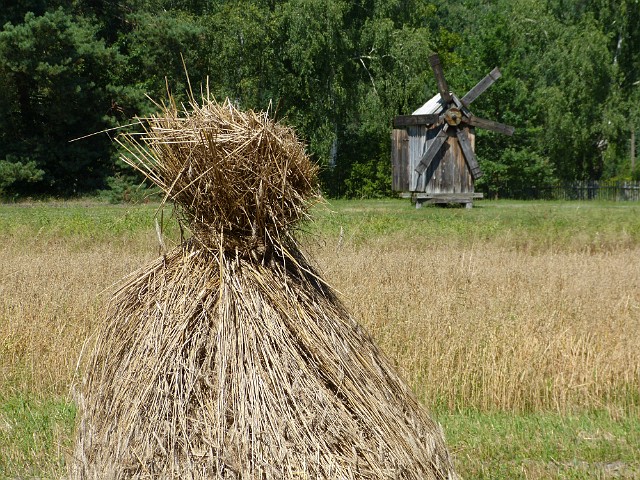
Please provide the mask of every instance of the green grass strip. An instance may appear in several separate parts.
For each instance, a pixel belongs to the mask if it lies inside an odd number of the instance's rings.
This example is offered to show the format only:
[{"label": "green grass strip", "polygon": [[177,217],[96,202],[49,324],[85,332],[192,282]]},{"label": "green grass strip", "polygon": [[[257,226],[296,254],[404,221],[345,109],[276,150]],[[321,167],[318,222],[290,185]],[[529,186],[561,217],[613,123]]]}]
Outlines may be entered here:
[{"label": "green grass strip", "polygon": [[0,396],[0,478],[60,478],[65,472],[65,458],[71,451],[76,409],[74,404],[63,398],[37,398],[29,394],[15,394],[5,397]]}]

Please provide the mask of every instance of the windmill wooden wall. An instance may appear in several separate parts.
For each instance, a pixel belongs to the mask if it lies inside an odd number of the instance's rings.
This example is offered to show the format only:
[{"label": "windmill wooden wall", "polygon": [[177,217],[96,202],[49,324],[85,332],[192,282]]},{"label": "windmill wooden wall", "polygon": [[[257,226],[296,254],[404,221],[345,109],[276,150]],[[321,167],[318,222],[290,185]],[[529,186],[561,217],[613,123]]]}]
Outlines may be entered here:
[{"label": "windmill wooden wall", "polygon": [[[439,130],[437,126],[416,125],[393,130],[392,137],[392,189],[397,192],[416,194],[417,198],[421,197],[427,200],[438,200],[455,202],[459,200],[464,202],[480,195],[474,194],[474,182],[462,151],[452,132],[445,145],[439,152],[423,175],[418,174],[415,170],[425,152],[429,147]],[[475,138],[474,129],[465,127],[473,148],[475,148]]]}]

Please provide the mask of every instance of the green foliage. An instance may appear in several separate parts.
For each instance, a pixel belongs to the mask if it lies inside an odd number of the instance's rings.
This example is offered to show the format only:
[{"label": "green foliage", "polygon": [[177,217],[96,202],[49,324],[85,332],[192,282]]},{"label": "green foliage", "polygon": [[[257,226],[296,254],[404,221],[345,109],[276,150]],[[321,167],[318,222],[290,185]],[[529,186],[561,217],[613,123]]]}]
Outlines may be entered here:
[{"label": "green foliage", "polygon": [[[603,151],[610,140],[606,134],[613,129],[605,128],[611,120],[605,116],[607,101],[616,87],[612,56],[606,47],[607,39],[590,17],[585,17],[575,26],[565,26],[554,43],[548,48],[540,63],[543,74],[537,100],[545,114],[544,121],[546,127],[543,138],[549,156],[554,159],[556,169],[561,179],[597,179],[601,177],[604,169]],[[563,161],[567,158],[573,158],[572,162]]]},{"label": "green foliage", "polygon": [[345,180],[346,192],[346,196],[353,198],[377,198],[390,195],[391,191],[391,184],[390,179],[391,173],[389,164],[373,160],[367,163],[353,163],[349,177]]},{"label": "green foliage", "polygon": [[123,171],[115,163],[116,155],[107,135],[97,135],[74,143],[68,141],[150,114],[156,108],[147,96],[161,101],[168,87],[181,102],[187,98],[186,66],[197,98],[202,84],[217,98],[229,97],[242,108],[267,109],[296,128],[314,158],[322,167],[323,190],[331,196],[387,196],[392,117],[412,112],[437,91],[428,60],[429,53],[439,52],[450,88],[461,96],[496,65],[504,76],[477,100],[471,109],[476,115],[516,126],[514,138],[478,131],[477,156],[487,174],[478,187],[487,193],[531,190],[557,180],[631,178],[640,174],[630,170],[630,131],[640,135],[640,3],[635,0],[568,2],[561,0],[511,0],[450,2],[443,0],[251,0],[244,2],[137,0],[132,2],[20,0],[0,12],[0,111],[0,157],[24,164],[32,161],[43,176],[11,181],[12,193],[70,195],[112,187],[123,190]]},{"label": "green foliage", "polygon": [[211,57],[208,71],[210,91],[218,98],[229,97],[245,108],[266,108],[271,100],[277,98],[274,81],[281,75],[275,71],[281,59],[275,56],[280,46],[277,31],[277,23],[271,10],[259,2],[226,2],[206,16],[207,51],[216,52],[215,57],[203,51],[203,57]]},{"label": "green foliage", "polygon": [[490,198],[496,197],[503,198],[536,198],[544,188],[552,186],[554,182],[554,170],[548,158],[542,156],[536,152],[528,149],[517,150],[512,148],[507,148],[501,151],[497,160],[483,160],[482,165],[484,175],[477,183],[478,187],[486,191]]},{"label": "green foliage", "polygon": [[24,182],[30,183],[40,181],[44,175],[44,171],[37,168],[35,161],[27,159],[17,159],[10,155],[4,160],[0,160],[0,197],[11,192],[11,188],[15,183]]},{"label": "green foliage", "polygon": [[162,99],[166,94],[167,84],[180,100],[187,90],[185,65],[193,78],[205,78],[207,55],[202,51],[207,42],[202,19],[186,12],[162,11],[156,12],[143,11],[130,14],[127,18],[132,30],[118,40],[120,48],[126,52],[126,65],[122,74],[124,84],[134,87],[137,91],[137,100],[141,101],[145,93],[155,99]]},{"label": "green foliage", "polygon": [[338,136],[348,110],[352,78],[353,63],[350,59],[353,47],[349,22],[349,3],[338,0],[323,2],[313,0],[291,0],[280,5],[277,11],[277,30],[281,47],[280,56],[282,64],[279,73],[281,86],[277,90],[279,98],[279,107],[290,122],[294,124],[308,142],[310,152],[321,165],[333,166],[336,161]]},{"label": "green foliage", "polygon": [[102,192],[104,196],[111,203],[142,203],[152,201],[158,201],[161,197],[161,193],[158,188],[149,187],[146,182],[140,180],[138,176],[129,174],[125,172],[117,172],[113,177],[108,177],[106,181],[108,188]]},{"label": "green foliage", "polygon": [[16,24],[21,22],[24,18],[26,12],[31,12],[38,16],[42,15],[48,10],[53,10],[68,3],[61,0],[13,0],[10,2],[4,2],[0,11],[0,27],[8,23]]},{"label": "green foliage", "polygon": [[93,190],[103,185],[103,176],[110,164],[110,141],[104,136],[96,136],[81,142],[69,143],[76,137],[98,131],[109,125],[107,117],[108,107],[104,86],[107,81],[107,71],[115,55],[102,42],[95,39],[93,30],[88,22],[81,18],[75,18],[61,9],[38,16],[27,12],[22,23],[17,25],[7,24],[0,33],[0,86],[4,94],[1,102],[4,109],[0,122],[0,157],[30,158],[44,174],[41,181],[23,188],[36,193],[78,193]]},{"label": "green foliage", "polygon": [[[512,138],[479,132],[477,145],[481,166],[486,167],[489,174],[479,185],[485,192],[534,190],[540,183],[539,173],[544,171],[551,176],[544,183],[582,179],[594,180],[613,177],[629,169],[629,156],[628,140],[630,128],[628,119],[637,107],[637,100],[631,102],[620,86],[625,75],[616,62],[616,49],[612,47],[610,35],[600,13],[608,8],[589,2],[574,4],[533,0],[501,1],[489,3],[475,2],[458,7],[456,11],[465,29],[461,36],[466,40],[460,49],[476,80],[496,65],[500,67],[503,77],[474,103],[473,110],[479,116],[498,120],[516,126],[516,135]],[[518,149],[533,162],[529,169],[513,168],[514,157],[508,150]],[[455,70],[451,75],[454,84],[456,76],[467,85],[463,89],[473,87],[469,73]],[[553,168],[537,168],[547,162]],[[527,187],[519,184],[523,181],[531,184]]]}]

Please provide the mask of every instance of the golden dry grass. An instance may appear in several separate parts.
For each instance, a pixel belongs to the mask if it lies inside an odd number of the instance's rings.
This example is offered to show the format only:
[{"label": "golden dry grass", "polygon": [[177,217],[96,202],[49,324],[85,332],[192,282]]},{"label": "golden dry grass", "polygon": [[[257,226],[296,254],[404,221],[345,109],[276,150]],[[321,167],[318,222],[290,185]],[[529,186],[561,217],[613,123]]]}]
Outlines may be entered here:
[{"label": "golden dry grass", "polygon": [[[340,291],[349,310],[368,328],[383,349],[396,362],[419,397],[429,407],[529,410],[548,409],[562,411],[601,408],[638,411],[640,382],[640,248],[632,246],[591,253],[574,249],[531,253],[486,241],[469,245],[423,244],[416,239],[393,236],[355,245],[346,240],[338,249],[336,241],[307,243],[328,281]],[[10,388],[39,393],[64,395],[68,392],[82,344],[103,313],[106,295],[97,295],[115,281],[156,256],[157,250],[153,232],[126,240],[105,240],[80,250],[75,240],[5,238],[0,251],[0,382],[5,393]]]},{"label": "golden dry grass", "polygon": [[48,395],[65,395],[69,392],[83,344],[102,318],[106,294],[100,294],[118,279],[139,267],[141,263],[156,256],[149,236],[140,236],[133,240],[114,243],[97,243],[93,247],[80,249],[74,240],[43,238],[5,238],[0,249],[0,361],[0,393],[6,395],[12,390]]},{"label": "golden dry grass", "polygon": [[501,409],[518,411],[549,410],[560,411],[607,408],[614,412],[625,410],[638,411],[640,385],[640,249],[636,248],[592,254],[576,252],[544,252],[532,254],[483,242],[465,246],[428,245],[388,238],[383,241],[358,248],[318,252],[327,276],[344,295],[356,318],[360,318],[400,367],[420,398],[428,405],[437,405],[455,409],[475,408],[487,411]]}]

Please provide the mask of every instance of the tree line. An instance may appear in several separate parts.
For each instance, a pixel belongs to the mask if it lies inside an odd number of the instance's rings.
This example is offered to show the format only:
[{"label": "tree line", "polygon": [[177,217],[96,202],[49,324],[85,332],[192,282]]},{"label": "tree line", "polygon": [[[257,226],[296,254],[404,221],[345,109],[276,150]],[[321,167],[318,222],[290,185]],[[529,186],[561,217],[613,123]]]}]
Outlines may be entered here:
[{"label": "tree line", "polygon": [[315,161],[321,165],[323,189],[329,196],[370,197],[390,195],[390,135],[393,116],[410,113],[438,91],[427,57],[438,52],[451,89],[461,96],[494,67],[499,66],[504,76],[474,103],[474,114],[516,126],[513,138],[478,130],[478,159],[485,174],[476,187],[490,195],[517,196],[526,191],[572,180],[640,179],[640,168],[634,164],[635,140],[640,124],[640,6],[638,0],[363,0],[349,1],[337,0],[76,0],[70,1],[17,0],[0,11],[0,191],[4,197],[35,195],[72,196],[104,190],[120,191],[140,180],[119,161],[112,132],[71,140],[130,123],[132,117],[149,115],[168,90],[184,101],[188,87],[185,66],[196,93],[204,83],[217,99],[229,98],[241,108],[266,109],[296,129]]}]

